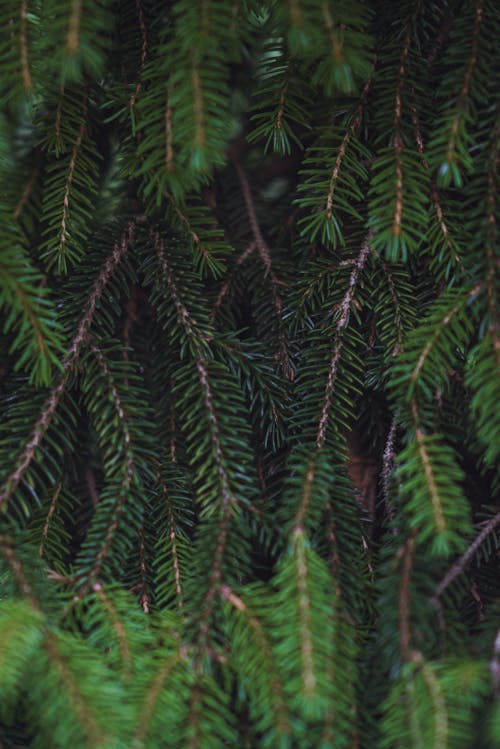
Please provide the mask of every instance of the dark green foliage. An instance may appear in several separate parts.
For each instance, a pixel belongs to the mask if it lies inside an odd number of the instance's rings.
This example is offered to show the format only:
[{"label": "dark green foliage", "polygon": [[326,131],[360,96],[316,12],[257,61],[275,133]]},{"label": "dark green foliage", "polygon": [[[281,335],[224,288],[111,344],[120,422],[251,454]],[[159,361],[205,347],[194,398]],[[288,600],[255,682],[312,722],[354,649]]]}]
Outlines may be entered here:
[{"label": "dark green foliage", "polygon": [[243,0],[6,0],[0,6],[0,748],[74,749],[494,749],[500,746],[500,461],[500,304],[499,300],[500,8],[495,0]]}]

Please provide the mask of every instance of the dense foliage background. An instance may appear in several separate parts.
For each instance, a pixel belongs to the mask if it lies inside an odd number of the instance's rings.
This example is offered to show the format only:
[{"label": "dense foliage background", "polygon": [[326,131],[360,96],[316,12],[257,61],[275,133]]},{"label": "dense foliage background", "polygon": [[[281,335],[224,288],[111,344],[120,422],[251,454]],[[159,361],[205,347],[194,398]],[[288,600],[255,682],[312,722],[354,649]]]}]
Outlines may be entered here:
[{"label": "dense foliage background", "polygon": [[492,749],[500,746],[500,616],[499,543],[500,361],[499,299],[500,5],[494,0],[269,0],[3,0],[0,7],[0,313],[0,746],[73,749],[348,748]]}]

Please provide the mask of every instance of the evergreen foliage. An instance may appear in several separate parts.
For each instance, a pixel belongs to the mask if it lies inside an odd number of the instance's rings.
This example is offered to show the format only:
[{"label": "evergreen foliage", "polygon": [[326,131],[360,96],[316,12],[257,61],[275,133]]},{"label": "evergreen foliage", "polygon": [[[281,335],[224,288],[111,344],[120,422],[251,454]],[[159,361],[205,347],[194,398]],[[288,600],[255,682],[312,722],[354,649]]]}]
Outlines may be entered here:
[{"label": "evergreen foliage", "polygon": [[500,6],[495,0],[171,0],[3,0],[0,10],[0,747],[53,749],[356,749],[494,749],[500,746],[500,302],[499,298]]}]

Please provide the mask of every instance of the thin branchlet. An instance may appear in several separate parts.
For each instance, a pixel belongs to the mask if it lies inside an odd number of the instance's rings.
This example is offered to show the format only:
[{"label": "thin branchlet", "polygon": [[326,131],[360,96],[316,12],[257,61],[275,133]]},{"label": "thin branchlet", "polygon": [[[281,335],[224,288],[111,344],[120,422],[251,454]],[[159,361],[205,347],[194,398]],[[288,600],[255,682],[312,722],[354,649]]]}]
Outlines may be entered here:
[{"label": "thin branchlet", "polygon": [[0,488],[0,506],[8,501],[15,492],[30,466],[55,414],[66,388],[69,376],[76,366],[82,346],[87,342],[97,306],[106,286],[126,253],[133,240],[134,232],[134,224],[130,223],[127,230],[123,233],[120,242],[116,243],[111,254],[107,259],[95,281],[90,295],[85,306],[85,312],[78,325],[76,333],[62,362],[62,373],[57,383],[52,389],[32,430],[29,438],[18,458],[14,469],[7,477]]},{"label": "thin branchlet", "polygon": [[334,343],[329,365],[327,381],[325,386],[323,403],[317,430],[316,443],[317,448],[321,449],[325,444],[327,433],[328,423],[339,363],[344,343],[343,334],[348,325],[350,312],[356,287],[370,252],[370,233],[366,238],[357,257],[349,278],[348,287],[340,304],[334,337]]}]

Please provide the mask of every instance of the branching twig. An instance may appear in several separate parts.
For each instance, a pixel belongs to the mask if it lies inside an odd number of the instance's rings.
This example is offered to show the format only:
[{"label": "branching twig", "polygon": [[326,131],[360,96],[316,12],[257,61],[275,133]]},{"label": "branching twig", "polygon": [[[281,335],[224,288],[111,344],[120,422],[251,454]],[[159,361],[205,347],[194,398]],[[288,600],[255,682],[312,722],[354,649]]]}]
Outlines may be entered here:
[{"label": "branching twig", "polygon": [[434,605],[438,605],[438,600],[455,579],[460,576],[485,540],[500,524],[500,511],[495,516],[485,523],[483,528],[467,549],[452,566],[437,586],[434,594],[430,600]]},{"label": "branching twig", "polygon": [[122,235],[120,242],[115,244],[113,251],[104,264],[96,280],[86,305],[85,312],[79,323],[76,334],[67,353],[62,362],[62,375],[45,402],[41,413],[34,426],[29,439],[19,456],[14,469],[7,477],[0,488],[0,506],[8,501],[15,491],[23,478],[33,459],[37,449],[41,443],[53,418],[66,387],[69,375],[75,367],[78,360],[81,347],[87,339],[97,306],[105,288],[128,249],[133,240],[133,232],[134,226],[131,221],[127,230]]},{"label": "branching twig", "polygon": [[369,232],[362,246],[350,275],[348,287],[345,293],[339,308],[340,314],[336,326],[333,351],[330,361],[324,399],[317,431],[316,446],[321,449],[325,444],[328,421],[340,358],[343,346],[343,331],[348,325],[351,307],[354,296],[354,291],[370,251],[369,243],[371,235]]}]

